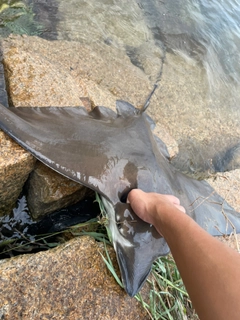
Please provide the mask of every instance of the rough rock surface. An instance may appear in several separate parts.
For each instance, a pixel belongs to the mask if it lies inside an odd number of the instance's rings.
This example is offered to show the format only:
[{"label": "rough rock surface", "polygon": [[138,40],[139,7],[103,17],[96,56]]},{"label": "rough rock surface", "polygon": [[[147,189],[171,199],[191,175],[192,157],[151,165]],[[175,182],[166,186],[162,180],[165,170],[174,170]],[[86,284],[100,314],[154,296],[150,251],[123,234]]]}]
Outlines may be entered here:
[{"label": "rough rock surface", "polygon": [[27,200],[31,215],[34,219],[38,220],[46,214],[75,203],[83,199],[86,193],[87,189],[86,187],[68,179],[52,170],[44,165],[42,163],[38,162],[36,167],[30,176],[28,186]]},{"label": "rough rock surface", "polygon": [[[13,36],[2,42],[4,61],[4,66],[8,81],[8,87],[11,100],[14,106],[77,106],[82,105],[80,97],[88,97],[93,101],[94,105],[103,105],[111,108],[115,108],[115,102],[117,98],[123,99],[132,103],[136,106],[142,105],[151,88],[147,76],[138,68],[133,65],[128,57],[111,46],[101,44],[89,46],[77,42],[59,41],[48,41],[37,37]],[[21,86],[18,84],[21,80]]]},{"label": "rough rock surface", "polygon": [[240,169],[235,169],[237,170],[230,171],[228,172],[218,173],[207,180],[214,189],[232,206],[233,206],[236,211],[240,212],[240,200],[239,196],[240,192]]},{"label": "rough rock surface", "polygon": [[[148,319],[148,317],[142,306],[134,299],[129,297],[125,292],[116,282],[108,270],[99,253],[104,253],[103,245],[88,237],[78,237],[54,249],[36,254],[24,255],[7,260],[0,261],[0,286],[1,290],[0,309],[1,319],[12,320],[18,319],[27,320],[54,319],[59,320],[63,319],[73,320],[77,319],[106,320],[129,319],[127,320]],[[111,248],[110,252],[114,252]],[[114,263],[116,267],[116,261]]]},{"label": "rough rock surface", "polygon": [[0,129],[0,216],[10,213],[14,206],[22,189],[24,184],[27,179],[29,174],[34,168],[35,160],[31,155],[14,142],[4,133]]},{"label": "rough rock surface", "polygon": [[[179,149],[179,153],[174,160],[174,164],[182,171],[190,173],[203,172],[208,173],[201,176],[201,178],[206,177],[212,168],[216,155],[220,154],[223,159],[224,154],[230,150],[235,148],[239,142],[240,130],[240,120],[239,111],[236,107],[240,98],[240,91],[238,87],[232,93],[229,87],[222,85],[218,93],[212,92],[213,87],[209,87],[206,71],[198,64],[193,61],[187,61],[182,57],[177,55],[167,54],[163,68],[163,72],[159,88],[153,97],[151,105],[147,112],[158,122],[162,124],[177,142]],[[229,164],[225,163],[222,170],[226,170]]]}]

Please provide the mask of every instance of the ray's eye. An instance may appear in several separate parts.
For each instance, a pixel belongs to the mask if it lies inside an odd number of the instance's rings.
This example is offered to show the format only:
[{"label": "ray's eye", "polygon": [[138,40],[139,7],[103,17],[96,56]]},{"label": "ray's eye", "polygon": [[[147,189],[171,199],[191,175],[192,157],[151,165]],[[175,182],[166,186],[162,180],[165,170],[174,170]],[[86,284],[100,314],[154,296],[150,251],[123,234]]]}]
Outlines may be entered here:
[{"label": "ray's eye", "polygon": [[129,193],[133,188],[126,190],[119,196],[119,198],[121,202],[122,203],[126,203],[127,202],[127,198]]},{"label": "ray's eye", "polygon": [[126,203],[128,195],[128,194],[130,191],[123,193],[120,198],[120,200],[122,203]]}]

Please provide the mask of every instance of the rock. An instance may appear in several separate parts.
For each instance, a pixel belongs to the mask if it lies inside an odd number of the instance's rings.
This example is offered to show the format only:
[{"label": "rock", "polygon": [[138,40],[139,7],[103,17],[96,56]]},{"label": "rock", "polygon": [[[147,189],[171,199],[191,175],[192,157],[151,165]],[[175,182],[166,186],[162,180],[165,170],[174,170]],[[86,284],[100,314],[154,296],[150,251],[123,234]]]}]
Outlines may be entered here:
[{"label": "rock", "polygon": [[239,196],[240,192],[240,169],[235,169],[237,170],[230,171],[228,172],[218,173],[207,180],[210,185],[237,211],[240,212],[240,200]]},{"label": "rock", "polygon": [[[71,41],[78,41],[82,43],[105,42],[110,43],[119,48],[126,46],[138,46],[146,42],[146,39],[152,39],[152,34],[145,22],[141,5],[135,2],[122,1],[117,3],[113,0],[109,0],[103,3],[97,3],[93,0],[85,1],[72,0],[71,5],[70,5],[63,0],[58,1],[58,2],[58,9],[62,18],[59,20],[56,27],[58,32],[58,39],[67,39]],[[84,12],[80,18],[79,12]],[[81,24],[79,24],[79,17],[81,20]],[[73,6],[76,10],[72,10]]]},{"label": "rock", "polygon": [[0,129],[0,216],[6,215],[10,213],[15,205],[16,202],[25,182],[27,180],[29,173],[34,169],[35,160],[33,156],[28,152],[23,149],[4,133]]},{"label": "rock", "polygon": [[103,105],[111,108],[115,108],[116,99],[123,99],[128,101],[136,106],[143,105],[145,98],[151,90],[149,80],[143,71],[133,65],[128,57],[117,49],[104,44],[88,46],[77,42],[59,41],[48,41],[37,37],[17,36],[12,36],[2,42],[3,52],[3,62],[8,81],[9,94],[14,106],[77,106],[82,105],[80,97],[89,97],[92,101],[94,105]]},{"label": "rock", "polygon": [[179,149],[178,150],[178,145],[175,139],[170,135],[165,127],[158,122],[155,127],[153,133],[163,141],[167,147],[170,158],[170,159],[175,157],[178,153]]},{"label": "rock", "polygon": [[[57,36],[57,40],[77,41],[91,46],[95,43],[100,43],[99,47],[107,45],[116,48],[118,52],[117,56],[121,51],[124,56],[128,55],[134,65],[143,70],[150,80],[152,85],[156,82],[163,64],[164,54],[162,47],[156,45],[156,40],[146,21],[146,12],[142,11],[142,3],[122,1],[117,3],[113,0],[98,4],[95,0],[84,1],[72,0],[70,5],[64,0],[58,1],[58,12],[61,16],[60,20],[56,22]],[[79,12],[84,12],[81,16],[81,24],[79,24]],[[42,23],[47,23],[48,18]],[[75,8],[74,13],[71,7]]]},{"label": "rock", "polygon": [[[165,59],[162,76],[159,84],[159,88],[155,93],[152,99],[148,112],[157,123],[161,123],[176,141],[179,147],[179,153],[173,164],[182,172],[187,172],[191,174],[205,171],[206,173],[212,169],[212,160],[219,154],[223,157],[230,148],[234,148],[239,141],[240,131],[240,122],[239,110],[236,106],[240,98],[240,91],[238,87],[232,87],[232,84],[226,85],[222,84],[218,95],[211,91],[207,77],[208,75],[200,64],[186,60],[186,57],[167,53]],[[236,159],[236,164],[240,162]]]},{"label": "rock", "polygon": [[[34,254],[24,255],[9,259],[0,261],[0,283],[1,291],[0,310],[1,318],[14,320],[21,318],[22,320],[45,319],[69,320],[78,319],[104,320],[109,319],[113,320],[122,319],[148,319],[147,313],[139,303],[134,299],[129,297],[125,292],[116,282],[108,270],[100,255],[104,250],[103,245],[88,237],[78,237],[54,249]],[[114,253],[111,247],[109,252]],[[113,264],[116,266],[116,259]]]},{"label": "rock", "polygon": [[75,203],[83,199],[87,191],[87,188],[80,184],[70,180],[59,174],[42,164],[43,163],[38,162],[36,167],[30,176],[28,184],[28,191],[27,196],[28,206],[32,217],[37,220],[41,219],[45,214],[70,205]]}]

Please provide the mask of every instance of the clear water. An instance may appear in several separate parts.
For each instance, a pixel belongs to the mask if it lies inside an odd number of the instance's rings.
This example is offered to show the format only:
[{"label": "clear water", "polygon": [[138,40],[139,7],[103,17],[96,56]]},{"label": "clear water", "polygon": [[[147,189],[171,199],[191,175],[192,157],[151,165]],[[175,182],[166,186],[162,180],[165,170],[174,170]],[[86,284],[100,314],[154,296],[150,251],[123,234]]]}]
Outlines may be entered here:
[{"label": "clear water", "polygon": [[[123,53],[129,56],[132,62],[147,74],[152,83],[159,82],[159,86],[153,103],[159,103],[159,111],[154,115],[154,119],[165,126],[170,133],[176,140],[179,146],[179,154],[172,162],[182,170],[194,173],[201,172],[230,170],[240,166],[240,104],[240,0],[186,0],[182,1],[138,0],[133,1],[123,0],[30,0],[20,1],[0,0],[0,15],[14,16],[11,21],[7,23],[0,19],[0,31],[3,36],[7,36],[10,32],[19,33],[36,34],[50,40],[57,39],[102,45],[106,44],[118,48],[119,55]],[[8,8],[3,10],[3,4],[7,4]],[[148,113],[152,113],[150,105]]]}]

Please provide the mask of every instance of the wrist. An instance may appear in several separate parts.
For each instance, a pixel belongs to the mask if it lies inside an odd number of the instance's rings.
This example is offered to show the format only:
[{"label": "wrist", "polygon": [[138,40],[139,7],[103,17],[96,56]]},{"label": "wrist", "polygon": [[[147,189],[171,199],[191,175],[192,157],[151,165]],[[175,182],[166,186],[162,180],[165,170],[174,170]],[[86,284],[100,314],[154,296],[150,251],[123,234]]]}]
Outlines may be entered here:
[{"label": "wrist", "polygon": [[186,228],[188,223],[192,221],[192,220],[188,215],[177,208],[173,205],[171,204],[166,203],[159,205],[156,209],[156,215],[155,215],[153,224],[157,230],[166,240],[174,234],[174,238],[179,229],[181,233],[184,227],[185,228]]}]

